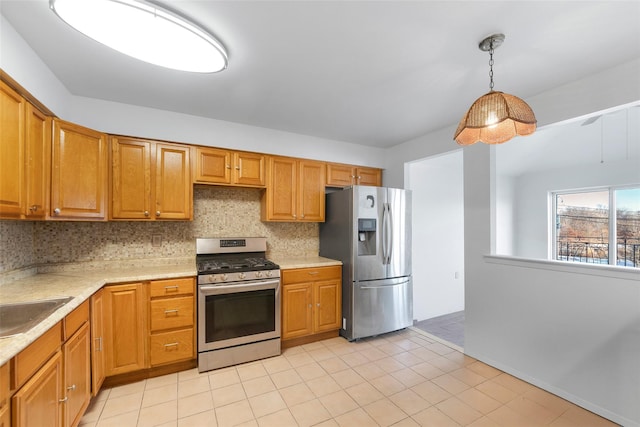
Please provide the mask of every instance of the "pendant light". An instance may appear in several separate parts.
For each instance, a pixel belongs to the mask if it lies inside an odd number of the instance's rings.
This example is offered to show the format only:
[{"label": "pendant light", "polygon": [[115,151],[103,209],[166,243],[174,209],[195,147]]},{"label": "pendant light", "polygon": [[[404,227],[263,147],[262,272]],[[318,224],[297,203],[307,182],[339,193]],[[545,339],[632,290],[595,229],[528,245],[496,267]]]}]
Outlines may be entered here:
[{"label": "pendant light", "polygon": [[537,121],[531,108],[521,99],[515,96],[494,90],[493,73],[493,55],[494,49],[500,46],[506,37],[502,34],[495,34],[484,39],[479,45],[480,50],[490,52],[490,92],[477,99],[466,113],[460,122],[454,136],[454,140],[461,145],[470,145],[479,141],[488,144],[501,144],[518,135],[523,136],[532,134],[535,130]]},{"label": "pendant light", "polygon": [[51,10],[66,23],[83,34],[119,52],[149,63],[176,70],[203,73],[211,73],[223,70],[227,67],[228,62],[226,50],[210,33],[179,15],[147,0],[50,0],[49,5]]}]

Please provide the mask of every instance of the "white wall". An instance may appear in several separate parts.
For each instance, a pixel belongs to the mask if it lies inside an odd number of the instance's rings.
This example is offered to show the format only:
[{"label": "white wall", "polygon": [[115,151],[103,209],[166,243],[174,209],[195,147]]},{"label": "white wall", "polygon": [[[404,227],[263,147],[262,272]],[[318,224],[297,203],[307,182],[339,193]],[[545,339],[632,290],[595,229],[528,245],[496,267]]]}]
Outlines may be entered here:
[{"label": "white wall", "polygon": [[412,245],[414,302],[414,319],[419,321],[446,314],[464,310],[464,219],[462,169],[462,149],[454,152],[419,160],[408,164],[409,181],[408,186],[412,191],[413,211]]},{"label": "white wall", "polygon": [[69,92],[4,18],[0,14],[0,25],[1,45],[0,66],[4,71],[62,119],[108,133],[252,151],[376,167],[383,167],[385,150],[343,142],[194,116],[167,111],[76,96]]}]

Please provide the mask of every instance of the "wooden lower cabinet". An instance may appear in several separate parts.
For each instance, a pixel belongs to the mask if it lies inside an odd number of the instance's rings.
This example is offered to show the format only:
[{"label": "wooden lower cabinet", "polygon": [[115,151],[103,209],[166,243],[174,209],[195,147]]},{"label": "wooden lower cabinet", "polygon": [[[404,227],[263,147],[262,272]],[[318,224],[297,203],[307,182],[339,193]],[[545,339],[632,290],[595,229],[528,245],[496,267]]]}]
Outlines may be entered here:
[{"label": "wooden lower cabinet", "polygon": [[77,426],[80,422],[81,418],[89,404],[91,396],[90,340],[90,331],[89,324],[87,321],[63,346],[64,363],[65,395],[63,398],[65,404],[64,409],[64,427]]},{"label": "wooden lower cabinet", "polygon": [[195,278],[181,278],[175,279],[149,282],[150,298],[149,302],[150,322],[149,352],[151,368],[152,367],[195,358],[195,301],[194,297],[195,285]]},{"label": "wooden lower cabinet", "polygon": [[104,347],[104,306],[103,289],[101,289],[91,296],[90,300],[91,332],[90,330],[91,342],[91,388],[92,396],[96,396],[105,379],[106,361]]},{"label": "wooden lower cabinet", "polygon": [[[325,267],[282,270],[282,334],[283,346],[287,340],[306,338],[306,342],[313,341],[313,336],[329,332],[337,334],[341,324],[341,266],[336,266]],[[318,340],[325,337],[319,335]]]},{"label": "wooden lower cabinet", "polygon": [[0,366],[0,427],[10,427],[11,425],[10,399],[9,372],[9,363]]},{"label": "wooden lower cabinet", "polygon": [[54,354],[42,368],[16,392],[12,399],[13,427],[28,427],[32,426],[47,427],[63,426],[64,383],[62,351],[58,350]]},{"label": "wooden lower cabinet", "polygon": [[109,376],[131,372],[147,368],[146,345],[148,333],[147,318],[147,300],[144,283],[133,283],[118,285],[108,285],[103,288],[103,311],[104,330],[105,376]]}]

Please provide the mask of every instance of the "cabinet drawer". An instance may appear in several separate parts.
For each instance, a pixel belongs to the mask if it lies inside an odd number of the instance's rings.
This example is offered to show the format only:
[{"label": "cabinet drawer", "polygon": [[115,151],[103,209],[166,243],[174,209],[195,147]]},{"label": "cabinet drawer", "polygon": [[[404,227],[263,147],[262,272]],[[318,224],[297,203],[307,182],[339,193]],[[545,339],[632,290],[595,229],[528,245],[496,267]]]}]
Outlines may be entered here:
[{"label": "cabinet drawer", "polygon": [[60,346],[62,334],[62,322],[59,322],[46,332],[34,342],[12,359],[13,363],[11,388],[14,390],[18,388],[41,367]]},{"label": "cabinet drawer", "polygon": [[329,267],[307,268],[284,270],[282,272],[282,281],[283,285],[291,283],[298,283],[313,282],[322,280],[337,279],[341,279],[341,266],[331,266]]},{"label": "cabinet drawer", "polygon": [[194,306],[194,299],[192,295],[187,297],[183,297],[155,300],[151,300],[151,331],[156,331],[165,329],[169,329],[187,326],[193,326]]},{"label": "cabinet drawer", "polygon": [[195,278],[181,278],[179,279],[175,279],[152,281],[149,286],[151,298],[188,294],[194,294]]},{"label": "cabinet drawer", "polygon": [[74,334],[84,323],[88,321],[89,317],[89,301],[87,300],[75,309],[69,314],[65,317],[64,324],[65,324],[64,331],[64,340],[66,340]]},{"label": "cabinet drawer", "polygon": [[152,366],[158,365],[181,360],[190,359],[194,358],[194,331],[192,327],[184,330],[152,334],[150,340],[150,361]]}]

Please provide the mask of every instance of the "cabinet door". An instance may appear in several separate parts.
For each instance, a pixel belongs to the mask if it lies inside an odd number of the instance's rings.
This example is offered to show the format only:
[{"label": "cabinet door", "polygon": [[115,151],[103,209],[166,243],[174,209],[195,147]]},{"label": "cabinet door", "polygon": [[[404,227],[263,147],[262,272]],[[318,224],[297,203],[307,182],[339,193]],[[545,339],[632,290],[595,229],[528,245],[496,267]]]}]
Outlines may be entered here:
[{"label": "cabinet door", "polygon": [[341,327],[341,279],[331,280],[332,281],[319,282],[314,284],[314,302],[315,306],[314,321],[314,332],[320,332],[338,329]]},{"label": "cabinet door", "polygon": [[0,427],[11,427],[10,408],[10,401],[9,362],[8,362],[1,366],[0,367]]},{"label": "cabinet door", "polygon": [[106,135],[93,130],[60,120],[54,119],[54,131],[52,153],[51,216],[55,218],[104,220],[106,216],[107,174],[107,144]]},{"label": "cabinet door", "polygon": [[103,289],[101,289],[92,296],[90,300],[91,316],[91,365],[92,395],[96,397],[105,378],[105,363],[104,338],[104,319],[105,313],[104,308]]},{"label": "cabinet door", "polygon": [[296,220],[297,190],[297,184],[296,171],[297,161],[291,158],[277,157],[271,157],[269,161],[268,176],[268,185],[263,197],[262,219],[268,221],[291,221]]},{"label": "cabinet door", "polygon": [[237,152],[234,155],[234,184],[263,187],[265,186],[265,156],[260,154]]},{"label": "cabinet door", "polygon": [[356,177],[358,185],[381,186],[382,184],[381,173],[381,169],[369,168],[356,168]]},{"label": "cabinet door", "polygon": [[47,116],[27,102],[26,107],[26,132],[25,139],[26,173],[26,203],[25,214],[28,219],[44,219],[48,210],[50,168],[51,164],[50,154],[51,148],[51,117]]},{"label": "cabinet door", "polygon": [[91,391],[90,347],[89,324],[87,322],[63,345],[65,385],[65,426],[77,426],[84,412],[90,403]]},{"label": "cabinet door", "polygon": [[325,194],[324,190],[325,184],[325,164],[321,162],[309,161],[299,161],[298,186],[298,220],[313,222],[323,222],[325,218]]},{"label": "cabinet door", "polygon": [[312,283],[302,283],[304,284],[287,285],[283,286],[282,301],[282,339],[286,339],[313,334],[312,307]]},{"label": "cabinet door", "polygon": [[56,427],[62,425],[63,385],[63,376],[62,355],[59,349],[39,371],[21,388],[15,394],[12,399],[13,427],[29,427],[33,426],[46,427]]},{"label": "cabinet door", "polygon": [[231,168],[232,155],[230,151],[211,148],[206,148],[196,147],[196,162],[195,181],[203,183],[230,184],[232,167]]},{"label": "cabinet door", "polygon": [[105,375],[109,376],[143,369],[147,368],[146,357],[146,344],[148,336],[145,289],[143,283],[133,283],[135,284],[111,285],[103,288],[104,308],[104,323],[105,335],[104,346],[106,365]]},{"label": "cabinet door", "polygon": [[25,200],[23,180],[24,180],[24,151],[25,101],[20,95],[0,80],[0,217],[19,218],[23,212]]},{"label": "cabinet door", "polygon": [[190,168],[190,151],[189,147],[172,144],[156,143],[155,158],[155,219],[192,219],[192,186]]},{"label": "cabinet door", "polygon": [[344,187],[352,185],[355,181],[355,171],[353,167],[348,165],[332,164],[330,163],[326,165],[326,185],[334,187]]},{"label": "cabinet door", "polygon": [[151,201],[151,142],[142,140],[115,137],[111,139],[112,163],[112,202],[111,217],[115,219],[150,219]]}]

